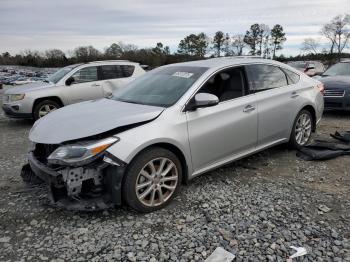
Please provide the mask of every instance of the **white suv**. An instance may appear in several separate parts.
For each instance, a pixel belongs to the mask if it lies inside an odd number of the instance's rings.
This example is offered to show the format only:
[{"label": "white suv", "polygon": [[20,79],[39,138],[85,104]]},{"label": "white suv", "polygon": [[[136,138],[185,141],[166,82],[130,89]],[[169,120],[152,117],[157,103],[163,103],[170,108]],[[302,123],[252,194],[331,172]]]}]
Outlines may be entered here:
[{"label": "white suv", "polygon": [[145,72],[138,63],[121,60],[115,60],[113,61],[100,61],[71,65],[61,69],[47,79],[41,82],[37,82],[11,88],[5,91],[3,104],[2,108],[7,116],[15,118],[33,118],[36,120],[44,116],[50,112],[66,105],[84,101],[106,97],[110,97],[114,91],[123,87],[128,83]]}]

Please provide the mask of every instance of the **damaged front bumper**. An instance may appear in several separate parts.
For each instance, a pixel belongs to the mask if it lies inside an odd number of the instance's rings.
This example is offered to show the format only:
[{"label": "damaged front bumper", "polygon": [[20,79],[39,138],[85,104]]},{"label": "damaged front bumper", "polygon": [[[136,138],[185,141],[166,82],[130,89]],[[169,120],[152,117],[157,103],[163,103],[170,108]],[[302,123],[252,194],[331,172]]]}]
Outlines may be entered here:
[{"label": "damaged front bumper", "polygon": [[[33,151],[28,153],[28,160],[31,172],[42,180],[48,185],[49,191],[48,195],[53,205],[70,210],[93,211],[108,209],[116,205],[120,205],[122,201],[121,196],[121,187],[122,179],[124,174],[125,166],[108,163],[100,158],[93,162],[85,166],[76,167],[64,166],[57,166],[51,167],[37,159]],[[22,172],[28,172],[28,167],[22,169]]]}]

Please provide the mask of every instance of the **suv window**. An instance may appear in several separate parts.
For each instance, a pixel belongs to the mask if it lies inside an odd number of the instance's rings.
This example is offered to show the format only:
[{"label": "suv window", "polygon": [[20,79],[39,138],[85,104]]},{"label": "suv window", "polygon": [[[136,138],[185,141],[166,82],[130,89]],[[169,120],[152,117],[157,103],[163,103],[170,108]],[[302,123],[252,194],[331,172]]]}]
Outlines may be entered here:
[{"label": "suv window", "polygon": [[287,69],[283,69],[283,70],[286,74],[288,79],[288,83],[289,85],[296,84],[298,81],[299,83],[300,76],[298,74],[291,71]]},{"label": "suv window", "polygon": [[133,75],[135,68],[135,66],[129,65],[120,65],[120,67],[119,65],[120,69],[122,72],[123,77],[129,77]]},{"label": "suv window", "polygon": [[246,66],[248,69],[248,74],[249,82],[250,86],[257,92],[263,91],[288,85],[286,76],[282,69],[276,66],[260,64]]},{"label": "suv window", "polygon": [[225,70],[218,73],[211,77],[202,87],[198,93],[208,93],[216,95],[219,99],[220,102],[230,100],[241,97],[249,93],[245,85],[244,68],[233,68],[231,69]]},{"label": "suv window", "polygon": [[105,66],[101,66],[101,72],[103,81],[104,80],[121,78],[128,77],[132,76],[132,75],[134,71],[135,67],[131,65],[103,65]]},{"label": "suv window", "polygon": [[88,82],[97,81],[98,80],[97,67],[95,66],[93,67],[89,67],[83,68],[74,73],[72,77],[74,78],[74,83],[84,83]]}]

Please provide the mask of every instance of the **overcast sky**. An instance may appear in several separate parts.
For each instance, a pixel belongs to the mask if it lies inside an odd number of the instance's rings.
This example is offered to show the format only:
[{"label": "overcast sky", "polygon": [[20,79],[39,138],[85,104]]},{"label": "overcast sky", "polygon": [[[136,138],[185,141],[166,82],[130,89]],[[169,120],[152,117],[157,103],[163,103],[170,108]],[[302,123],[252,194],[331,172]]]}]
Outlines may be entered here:
[{"label": "overcast sky", "polygon": [[147,47],[154,46],[157,41],[170,46],[172,51],[176,51],[178,42],[188,34],[204,32],[211,37],[218,30],[231,34],[244,33],[254,23],[265,23],[271,27],[277,23],[281,24],[285,29],[287,40],[285,47],[282,53],[287,55],[299,53],[301,41],[306,37],[320,38],[319,32],[322,25],[338,14],[350,13],[350,0],[206,0],[178,0],[174,1],[162,0],[46,0],[0,0],[0,52],[8,51],[13,54],[25,49],[45,50],[51,48],[59,48],[66,52],[80,45],[92,45],[101,50],[112,43],[121,41],[134,44],[140,47]]}]

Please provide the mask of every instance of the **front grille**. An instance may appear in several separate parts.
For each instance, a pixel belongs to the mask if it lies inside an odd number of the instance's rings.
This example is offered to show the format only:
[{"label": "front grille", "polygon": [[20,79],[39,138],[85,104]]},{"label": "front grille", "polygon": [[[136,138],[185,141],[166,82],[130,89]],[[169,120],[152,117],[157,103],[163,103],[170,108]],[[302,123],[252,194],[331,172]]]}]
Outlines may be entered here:
[{"label": "front grille", "polygon": [[325,89],[325,91],[324,96],[327,97],[344,97],[345,91],[346,90],[338,89]]},{"label": "front grille", "polygon": [[34,155],[39,161],[43,163],[47,163],[47,159],[50,154],[59,147],[59,145],[53,144],[43,144],[37,143],[35,146]]}]

